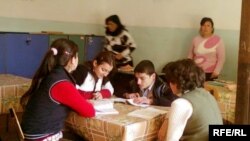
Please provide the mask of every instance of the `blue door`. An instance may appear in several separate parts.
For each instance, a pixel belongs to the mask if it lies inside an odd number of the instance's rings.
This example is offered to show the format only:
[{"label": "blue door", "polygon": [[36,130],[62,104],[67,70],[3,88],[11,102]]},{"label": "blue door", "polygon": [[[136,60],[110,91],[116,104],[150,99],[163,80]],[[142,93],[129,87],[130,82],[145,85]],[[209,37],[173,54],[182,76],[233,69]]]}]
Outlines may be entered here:
[{"label": "blue door", "polygon": [[6,59],[7,63],[7,69],[6,67],[7,73],[8,73],[25,77],[32,78],[39,66],[44,56],[48,49],[48,45],[49,41],[48,35],[42,34],[5,34]]}]

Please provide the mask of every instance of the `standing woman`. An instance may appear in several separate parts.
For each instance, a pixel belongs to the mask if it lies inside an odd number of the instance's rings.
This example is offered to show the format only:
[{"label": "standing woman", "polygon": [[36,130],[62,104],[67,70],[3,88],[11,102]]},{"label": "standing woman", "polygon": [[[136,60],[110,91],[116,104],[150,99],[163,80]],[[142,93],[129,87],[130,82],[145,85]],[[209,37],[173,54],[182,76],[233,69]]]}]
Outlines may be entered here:
[{"label": "standing woman", "polygon": [[200,35],[195,37],[192,42],[192,45],[189,51],[188,58],[192,59],[205,71],[206,75],[206,79],[207,81],[212,80],[218,78],[219,75],[223,67],[225,60],[225,49],[224,44],[222,40],[218,35],[214,35],[214,24],[212,19],[207,17],[204,17],[200,22],[200,32],[199,30]]},{"label": "standing woman", "polygon": [[32,80],[32,84],[30,88],[21,99],[21,104],[25,107],[21,125],[22,129],[27,140],[39,141],[45,141],[58,140],[62,138],[62,134],[61,130],[63,127],[65,119],[70,109],[74,110],[80,115],[86,117],[91,117],[95,116],[95,111],[92,104],[86,101],[84,97],[82,97],[75,87],[75,83],[70,74],[74,70],[76,69],[78,62],[78,49],[77,45],[73,42],[69,40],[65,39],[57,39],[52,43],[51,47],[46,54],[40,66]]},{"label": "standing woman", "polygon": [[115,60],[114,56],[112,52],[106,51],[102,51],[104,52],[101,52],[95,57],[93,61],[87,62],[83,65],[81,63],[72,74],[75,79],[77,84],[77,88],[82,95],[87,99],[98,99],[109,98],[113,95],[114,91],[114,89],[110,81],[109,80],[108,76],[115,66]]},{"label": "standing woman", "polygon": [[106,29],[106,44],[105,49],[114,53],[116,61],[116,67],[119,68],[133,67],[133,60],[131,54],[134,50],[135,50],[136,46],[134,39],[132,37],[128,32],[128,31],[122,23],[117,15],[112,15],[105,19]]}]

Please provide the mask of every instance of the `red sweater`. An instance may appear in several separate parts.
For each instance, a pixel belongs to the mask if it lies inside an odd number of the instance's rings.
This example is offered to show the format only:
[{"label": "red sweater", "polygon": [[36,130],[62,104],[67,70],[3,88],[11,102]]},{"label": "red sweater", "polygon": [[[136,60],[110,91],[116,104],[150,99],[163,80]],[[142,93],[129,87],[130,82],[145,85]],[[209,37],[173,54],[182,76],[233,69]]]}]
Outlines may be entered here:
[{"label": "red sweater", "polygon": [[73,110],[75,111],[82,116],[87,117],[94,117],[95,115],[95,111],[93,105],[86,100],[78,91],[73,84],[68,81],[63,81],[54,85],[51,90],[51,94],[52,98],[60,103],[69,107]]},{"label": "red sweater", "polygon": [[[93,93],[95,92],[90,92],[79,90],[78,90],[81,95],[86,99],[93,99],[94,95]],[[100,92],[103,98],[110,98],[111,96],[111,94],[109,90],[107,89],[102,89]]]}]

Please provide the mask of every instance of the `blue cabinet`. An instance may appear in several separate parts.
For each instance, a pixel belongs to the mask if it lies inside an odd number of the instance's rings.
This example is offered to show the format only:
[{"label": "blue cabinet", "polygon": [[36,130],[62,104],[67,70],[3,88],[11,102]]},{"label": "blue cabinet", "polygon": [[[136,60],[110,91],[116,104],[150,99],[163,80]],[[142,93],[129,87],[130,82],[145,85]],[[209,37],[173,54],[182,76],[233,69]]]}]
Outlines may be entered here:
[{"label": "blue cabinet", "polygon": [[69,34],[68,39],[73,41],[74,42],[78,45],[78,50],[79,48],[78,53],[78,55],[79,63],[83,63],[85,61],[84,52],[85,42],[84,38],[85,39],[84,35],[70,35]]},{"label": "blue cabinet", "polygon": [[10,33],[0,33],[0,73],[7,73],[25,77],[32,78],[36,71],[40,65],[42,60],[48,49],[50,44],[55,40],[59,38],[64,38],[69,39],[73,41],[78,45],[79,49],[79,63],[83,63],[85,61],[89,61],[93,60],[96,55],[103,50],[105,40],[104,36],[88,35],[58,34],[60,35],[44,34],[40,34],[18,33]]},{"label": "blue cabinet", "polygon": [[53,42],[57,39],[62,38],[68,39],[68,35],[64,34],[49,34],[49,47],[52,43]]},{"label": "blue cabinet", "polygon": [[102,51],[103,51],[104,46],[105,42],[105,37],[103,36],[87,35],[85,35],[85,61],[89,61],[93,60],[98,53]]},{"label": "blue cabinet", "polygon": [[88,35],[72,35],[74,34],[70,35],[69,34],[68,39],[69,39],[73,41],[78,45],[79,49],[78,58],[79,56],[79,63],[84,63],[85,61],[89,61],[93,60],[98,53],[102,51],[104,46],[105,40],[104,36]]},{"label": "blue cabinet", "polygon": [[21,34],[7,33],[5,34],[1,34],[1,38],[0,40],[3,44],[2,48],[3,48],[4,57],[2,58],[4,63],[4,68],[2,72],[0,73],[7,73],[21,76],[25,77],[32,78],[39,66],[44,56],[48,49],[48,45],[49,41],[48,35],[44,34]]},{"label": "blue cabinet", "polygon": [[4,51],[5,53],[4,43],[4,39],[1,37],[4,36],[0,34],[0,74],[6,72],[6,67],[5,54]]}]

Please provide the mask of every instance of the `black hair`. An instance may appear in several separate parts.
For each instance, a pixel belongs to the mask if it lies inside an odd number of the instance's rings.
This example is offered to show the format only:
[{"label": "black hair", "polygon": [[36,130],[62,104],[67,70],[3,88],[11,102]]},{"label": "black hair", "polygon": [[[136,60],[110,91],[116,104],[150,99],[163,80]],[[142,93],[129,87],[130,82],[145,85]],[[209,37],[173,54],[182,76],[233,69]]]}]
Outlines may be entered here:
[{"label": "black hair", "polygon": [[[76,57],[78,50],[78,46],[72,41],[67,39],[62,38],[55,40],[51,45],[49,49],[45,55],[43,59],[41,64],[35,74],[32,80],[31,86],[27,92],[22,96],[21,100],[21,104],[24,108],[29,98],[38,87],[39,89],[40,84],[46,75],[47,76],[55,67],[60,66],[65,67],[68,63],[73,57]],[[72,80],[73,82],[75,81],[73,80]]]},{"label": "black hair", "polygon": [[200,22],[200,26],[204,25],[206,22],[210,22],[212,26],[212,30],[213,28],[212,33],[214,33],[214,23],[212,19],[208,17],[203,17]]},{"label": "black hair", "polygon": [[149,60],[143,60],[137,64],[134,70],[135,73],[145,73],[149,75],[153,75],[151,74],[155,73],[155,68],[153,63]]},{"label": "black hair", "polygon": [[183,60],[179,60],[172,62],[170,62],[166,65],[165,66],[163,70],[164,71],[167,82],[170,83],[170,82],[177,85],[177,89],[181,90],[182,94],[184,94],[184,92],[189,90],[193,90],[197,87],[204,87],[205,78],[205,74],[203,70],[191,59],[181,59]]},{"label": "black hair", "polygon": [[106,26],[106,33],[107,35],[116,36],[120,34],[123,30],[127,30],[123,24],[121,22],[118,16],[119,15],[112,15],[108,17],[105,19],[105,24],[107,25],[109,21],[111,21],[115,23],[116,25],[117,23],[117,29],[113,32],[111,32]]},{"label": "black hair", "polygon": [[113,68],[110,73],[109,71],[108,77],[104,77],[103,80],[103,84],[104,84],[109,81],[109,78],[113,76],[115,72],[114,72],[116,69],[116,63],[114,54],[110,51],[103,51],[99,53],[98,53],[95,58],[91,61],[85,62],[85,64],[84,64],[89,70],[89,71],[93,76],[96,82],[98,79],[98,78],[96,74],[93,70],[94,66],[93,65],[93,61],[96,61],[97,65],[102,65],[100,64],[106,63],[113,67]]}]

